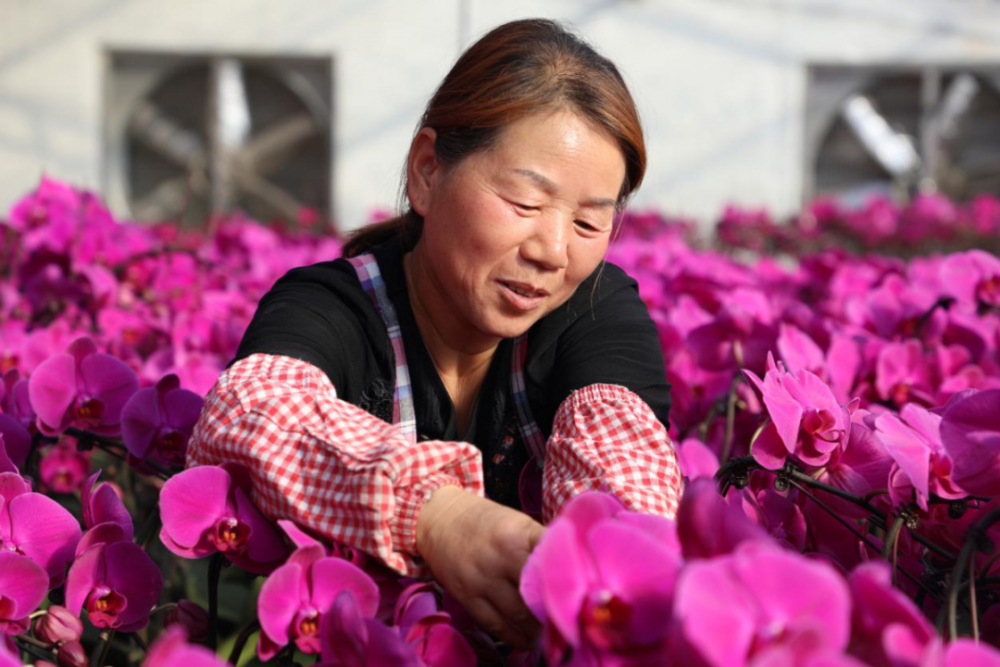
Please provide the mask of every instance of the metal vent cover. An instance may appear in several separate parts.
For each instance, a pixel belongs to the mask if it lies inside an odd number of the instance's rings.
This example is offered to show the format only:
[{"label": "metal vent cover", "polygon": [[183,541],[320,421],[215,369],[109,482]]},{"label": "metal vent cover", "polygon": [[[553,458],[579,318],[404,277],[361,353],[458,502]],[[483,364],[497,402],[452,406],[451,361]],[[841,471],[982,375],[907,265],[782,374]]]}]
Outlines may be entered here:
[{"label": "metal vent cover", "polygon": [[325,219],[330,219],[332,170],[331,121],[331,59],[229,54],[193,54],[111,51],[107,56],[104,126],[104,187],[112,206],[140,221],[172,220],[189,227],[203,227],[216,217],[240,210],[256,219],[295,222],[309,209]]},{"label": "metal vent cover", "polygon": [[906,198],[918,191],[941,193],[961,201],[984,193],[1000,194],[1000,68],[953,66],[814,66],[810,68],[806,112],[805,199],[829,194],[851,204],[877,193]]}]

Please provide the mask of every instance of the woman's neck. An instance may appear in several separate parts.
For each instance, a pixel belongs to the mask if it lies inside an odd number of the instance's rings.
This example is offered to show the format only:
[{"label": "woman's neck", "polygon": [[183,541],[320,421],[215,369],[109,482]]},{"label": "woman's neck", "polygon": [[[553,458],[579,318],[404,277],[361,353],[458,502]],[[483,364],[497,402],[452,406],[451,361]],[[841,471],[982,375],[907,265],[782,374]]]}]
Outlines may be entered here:
[{"label": "woman's neck", "polygon": [[403,265],[410,301],[419,331],[441,378],[454,396],[453,388],[472,380],[473,384],[478,385],[486,373],[500,340],[495,338],[486,338],[479,332],[471,329],[442,298],[443,290],[435,283],[433,275],[427,271],[419,246],[403,256]]}]

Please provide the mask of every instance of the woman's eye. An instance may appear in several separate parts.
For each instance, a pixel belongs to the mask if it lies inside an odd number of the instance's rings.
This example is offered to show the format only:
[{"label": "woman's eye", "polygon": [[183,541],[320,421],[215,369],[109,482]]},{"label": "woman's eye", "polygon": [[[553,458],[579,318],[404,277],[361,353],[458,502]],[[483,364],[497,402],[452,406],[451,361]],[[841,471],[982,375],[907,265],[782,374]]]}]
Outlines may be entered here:
[{"label": "woman's eye", "polygon": [[512,205],[516,208],[521,211],[530,212],[535,212],[541,209],[540,207],[516,202],[512,202]]},{"label": "woman's eye", "polygon": [[580,228],[584,230],[589,232],[593,232],[600,231],[600,229],[594,225],[584,220],[575,220],[575,224]]}]

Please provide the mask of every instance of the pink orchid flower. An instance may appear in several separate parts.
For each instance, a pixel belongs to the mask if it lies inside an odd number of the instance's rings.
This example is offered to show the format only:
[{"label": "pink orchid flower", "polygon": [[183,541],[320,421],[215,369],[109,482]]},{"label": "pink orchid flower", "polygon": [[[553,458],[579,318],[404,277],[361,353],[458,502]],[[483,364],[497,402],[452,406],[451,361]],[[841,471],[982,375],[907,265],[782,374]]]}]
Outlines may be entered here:
[{"label": "pink orchid flower", "polygon": [[374,581],[358,567],[342,559],[326,556],[323,548],[317,545],[301,547],[290,555],[287,562],[273,571],[263,585],[258,601],[258,615],[261,621],[261,633],[257,653],[263,661],[269,660],[282,648],[293,641],[301,652],[319,654],[321,647],[320,624],[322,616],[332,605],[339,594],[347,591],[364,617],[373,618],[378,608],[378,588]]},{"label": "pink orchid flower", "polygon": [[976,392],[968,392],[955,396],[944,409],[940,422],[941,443],[952,463],[951,477],[954,482],[969,493],[992,496],[1000,494],[1000,388]]},{"label": "pink orchid flower", "polygon": [[782,645],[795,656],[792,664],[805,664],[811,654],[841,653],[847,646],[850,635],[851,600],[847,584],[831,565],[806,558],[768,543],[752,542],[742,545],[732,554],[713,559],[693,562],[686,566],[677,581],[675,615],[682,640],[681,651],[696,656],[699,663],[720,667],[753,664],[754,657]]},{"label": "pink orchid flower", "polygon": [[173,625],[166,628],[156,641],[152,645],[141,667],[172,667],[176,665],[184,665],[184,667],[228,667],[228,663],[220,659],[210,650],[202,646],[188,644],[186,632],[180,625]]},{"label": "pink orchid flower", "polygon": [[659,517],[629,513],[619,500],[607,494],[591,492],[579,495],[567,504],[559,518],[551,524],[522,571],[520,589],[526,605],[543,623],[543,649],[550,664],[626,664],[631,660],[642,659],[654,661],[665,656],[674,584],[681,562],[673,532],[673,522]]},{"label": "pink orchid flower", "polygon": [[48,590],[49,576],[39,565],[29,558],[13,552],[0,550],[0,637],[4,634],[15,635],[27,631],[30,623],[28,616],[35,611],[45,598]]},{"label": "pink orchid flower", "polygon": [[101,471],[97,471],[86,480],[81,489],[81,505],[84,528],[90,529],[100,524],[107,523],[112,523],[120,526],[125,539],[131,540],[134,532],[133,521],[118,492],[110,483],[96,483]]},{"label": "pink orchid flower", "polygon": [[68,574],[66,584],[66,608],[78,616],[85,607],[89,619],[95,627],[131,632],[144,628],[149,623],[149,614],[159,598],[163,585],[162,573],[143,548],[125,538],[117,524],[99,524],[80,540],[85,546],[78,554]]},{"label": "pink orchid flower", "polygon": [[54,355],[40,365],[31,376],[29,382],[29,394],[32,405],[38,416],[38,428],[48,435],[58,435],[70,425],[104,435],[118,434],[122,407],[139,388],[136,374],[125,364],[116,358],[98,351],[94,341],[86,337],[75,340],[66,353]]},{"label": "pink orchid flower", "polygon": [[426,582],[417,582],[402,591],[395,606],[394,623],[403,639],[413,650],[423,664],[429,667],[474,667],[477,663],[476,655],[469,644],[459,631],[451,625],[450,615],[439,607],[433,584]]},{"label": "pink orchid flower", "polygon": [[254,573],[267,574],[285,560],[288,551],[273,524],[262,516],[251,501],[252,484],[246,470],[239,465],[226,463],[221,466],[202,466],[189,469],[170,478],[164,485],[160,495],[161,523],[160,539],[169,551],[184,558],[201,558],[220,551],[237,566]]},{"label": "pink orchid flower", "polygon": [[40,493],[32,492],[28,483],[15,473],[0,473],[0,551],[11,551],[28,557],[47,572],[52,588],[61,585],[65,578],[67,565],[73,560],[75,548],[81,537],[81,529],[73,515],[54,500]]},{"label": "pink orchid flower", "polygon": [[752,453],[759,463],[770,470],[780,468],[789,455],[810,466],[821,466],[827,463],[836,449],[842,446],[849,434],[850,414],[847,408],[839,404],[828,386],[813,373],[803,369],[789,372],[768,353],[767,371],[762,382],[753,372],[744,370],[744,375],[760,393],[773,425],[765,429],[753,444]]},{"label": "pink orchid flower", "polygon": [[[928,509],[928,499],[931,494],[947,499],[959,499],[969,494],[952,477],[952,462],[943,445],[940,432],[941,416],[932,413],[914,404],[906,404],[897,416],[887,412],[875,418],[875,431],[906,480],[894,479],[894,473],[890,473],[890,490],[897,502],[909,502],[912,498],[924,512]],[[915,499],[899,493],[910,486],[915,493]]]},{"label": "pink orchid flower", "polygon": [[926,648],[936,636],[934,629],[914,603],[891,584],[892,575],[887,564],[879,560],[857,566],[850,575],[848,580],[853,601],[851,647],[851,653],[871,665],[919,664]]},{"label": "pink orchid flower", "polygon": [[78,450],[75,444],[76,440],[67,436],[62,436],[57,444],[44,450],[39,465],[39,473],[42,487],[49,491],[57,493],[73,493],[80,489],[81,485],[89,473],[91,466],[91,452]]},{"label": "pink orchid flower", "polygon": [[395,630],[365,614],[351,593],[345,590],[336,597],[331,608],[323,614],[320,623],[321,647],[321,662],[317,663],[318,667],[422,667],[421,661]]},{"label": "pink orchid flower", "polygon": [[171,374],[161,379],[154,387],[138,390],[122,408],[121,419],[122,439],[130,454],[139,461],[150,460],[165,466],[183,466],[187,444],[204,403],[204,399],[194,392],[181,388],[178,376]]}]

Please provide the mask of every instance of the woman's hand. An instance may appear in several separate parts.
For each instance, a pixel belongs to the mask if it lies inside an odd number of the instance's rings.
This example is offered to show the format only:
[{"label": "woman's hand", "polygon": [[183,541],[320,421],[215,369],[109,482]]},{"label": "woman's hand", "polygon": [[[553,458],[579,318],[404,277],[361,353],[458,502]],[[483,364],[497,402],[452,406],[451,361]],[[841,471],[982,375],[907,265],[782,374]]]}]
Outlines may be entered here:
[{"label": "woman's hand", "polygon": [[448,592],[458,600],[483,629],[517,648],[529,648],[538,633],[539,625],[522,600],[518,588],[522,567],[542,535],[543,527],[523,513],[469,493],[454,485],[438,488],[421,510],[417,524],[417,548],[436,578]]}]

